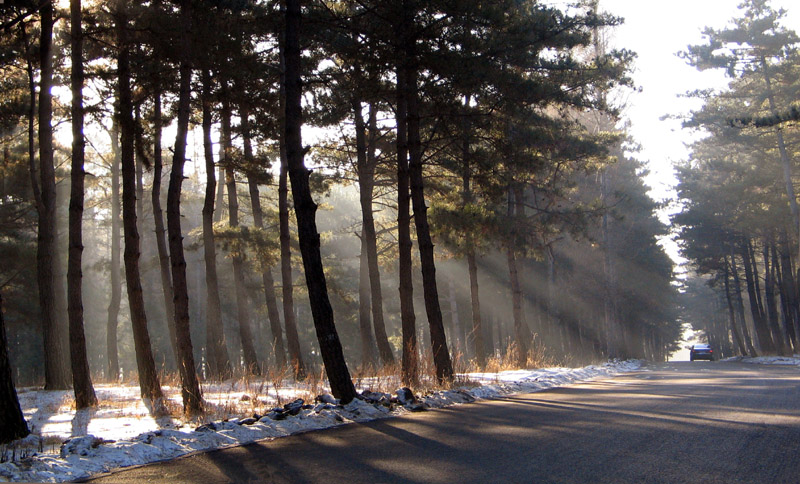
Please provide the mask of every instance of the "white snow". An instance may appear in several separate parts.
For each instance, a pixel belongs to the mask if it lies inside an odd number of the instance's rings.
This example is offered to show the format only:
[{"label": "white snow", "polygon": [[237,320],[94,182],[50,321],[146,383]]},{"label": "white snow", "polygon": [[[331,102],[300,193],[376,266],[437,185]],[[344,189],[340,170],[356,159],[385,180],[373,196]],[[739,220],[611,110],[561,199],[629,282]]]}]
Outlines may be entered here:
[{"label": "white snow", "polygon": [[[307,402],[295,415],[271,410],[304,395],[311,395],[317,388],[281,385],[260,380],[236,381],[204,386],[204,398],[211,416],[202,422],[185,422],[171,417],[153,418],[141,402],[137,385],[95,385],[100,406],[94,410],[75,412],[70,392],[22,389],[19,394],[20,402],[33,435],[0,448],[0,481],[57,482],[78,479],[124,467],[171,459],[191,452],[208,450],[294,434],[300,432],[331,427],[355,421],[362,422],[430,408],[436,408],[517,393],[527,393],[586,380],[607,377],[641,368],[641,361],[623,361],[577,368],[552,368],[459,375],[459,380],[471,383],[458,389],[431,393],[404,405],[391,395],[368,391],[374,382],[359,380],[357,384],[367,400],[356,400],[344,406],[332,404],[330,397],[319,403]],[[180,388],[163,386],[171,407],[180,408]]]},{"label": "white snow", "polygon": [[721,361],[732,361],[744,363],[775,365],[783,365],[796,366],[800,367],[800,355],[796,355],[792,357],[774,356],[764,356],[756,357],[742,356],[727,358]]}]

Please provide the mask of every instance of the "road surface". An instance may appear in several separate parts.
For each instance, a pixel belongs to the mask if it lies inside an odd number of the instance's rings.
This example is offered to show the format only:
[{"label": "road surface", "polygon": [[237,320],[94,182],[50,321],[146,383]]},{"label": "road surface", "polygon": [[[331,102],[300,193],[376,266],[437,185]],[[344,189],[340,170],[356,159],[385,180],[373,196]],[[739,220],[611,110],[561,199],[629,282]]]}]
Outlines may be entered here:
[{"label": "road surface", "polygon": [[362,424],[355,424],[191,456],[110,474],[93,482],[226,483],[271,482],[278,483],[493,483],[800,483],[800,368],[720,362],[680,362],[650,366],[641,371],[613,378],[496,400],[486,401]]}]

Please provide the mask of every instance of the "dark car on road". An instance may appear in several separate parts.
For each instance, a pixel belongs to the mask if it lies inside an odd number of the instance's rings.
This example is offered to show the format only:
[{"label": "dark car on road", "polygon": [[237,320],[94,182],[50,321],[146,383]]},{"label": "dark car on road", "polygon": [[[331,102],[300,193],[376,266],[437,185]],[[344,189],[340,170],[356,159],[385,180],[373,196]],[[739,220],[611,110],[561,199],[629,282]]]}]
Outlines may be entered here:
[{"label": "dark car on road", "polygon": [[706,360],[713,361],[714,357],[712,348],[707,344],[696,344],[691,346],[690,351],[690,361],[701,360]]}]

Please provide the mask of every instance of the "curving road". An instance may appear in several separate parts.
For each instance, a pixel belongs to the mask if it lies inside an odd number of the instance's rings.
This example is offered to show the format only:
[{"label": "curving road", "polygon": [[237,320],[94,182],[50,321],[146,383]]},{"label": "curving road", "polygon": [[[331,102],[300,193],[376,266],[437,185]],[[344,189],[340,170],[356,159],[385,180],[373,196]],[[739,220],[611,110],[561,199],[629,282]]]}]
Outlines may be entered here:
[{"label": "curving road", "polygon": [[656,365],[623,376],[514,397],[459,406],[368,423],[350,425],[191,456],[110,474],[92,482],[235,483],[259,482],[292,483],[344,482],[361,483],[482,483],[497,482],[546,483],[800,483],[800,369],[796,367],[765,366],[723,362],[680,362]]}]

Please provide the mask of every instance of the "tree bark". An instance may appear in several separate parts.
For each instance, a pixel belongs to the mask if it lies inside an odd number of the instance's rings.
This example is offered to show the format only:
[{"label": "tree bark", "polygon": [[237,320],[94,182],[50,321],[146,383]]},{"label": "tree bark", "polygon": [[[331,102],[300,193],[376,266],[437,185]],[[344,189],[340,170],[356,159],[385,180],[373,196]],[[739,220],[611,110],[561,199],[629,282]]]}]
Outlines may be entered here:
[{"label": "tree bark", "polygon": [[[271,344],[275,359],[275,363],[278,369],[283,370],[287,363],[277,302],[274,279],[269,266],[265,261],[261,261],[261,268],[262,282],[270,327],[271,335]],[[252,168],[246,172],[254,226],[259,230],[264,230],[263,211],[261,205],[258,182]],[[241,124],[245,159],[248,167],[255,168],[255,162],[251,140],[251,130],[249,122],[249,113],[245,107],[240,107],[242,114]]]},{"label": "tree bark", "polygon": [[[472,234],[467,234],[466,249],[466,258],[470,283],[470,296],[472,319],[472,329],[470,335],[472,340],[474,353],[479,367],[483,368],[486,363],[486,354],[483,335],[482,322],[480,310],[477,259]],[[473,201],[471,181],[471,154],[469,132],[469,124],[465,119],[462,129],[464,138],[462,142],[462,197],[463,209],[467,209]],[[465,100],[465,105],[469,105],[469,97]]]},{"label": "tree bark", "polygon": [[[529,349],[529,341],[530,331],[526,322],[524,313],[522,288],[519,279],[518,268],[515,250],[511,242],[506,249],[507,263],[509,271],[509,277],[512,294],[512,311],[514,323],[515,340],[517,344],[518,358],[518,366],[526,369]],[[520,206],[514,204],[514,197],[519,195],[518,191],[509,189],[508,202],[508,212],[509,218],[514,219],[521,217],[523,215],[517,212]]]},{"label": "tree bark", "polygon": [[300,35],[301,12],[299,0],[286,0],[285,57],[285,135],[288,171],[291,181],[298,230],[299,244],[304,266],[312,314],[322,357],[333,395],[343,403],[349,403],[357,395],[350,377],[334,322],[334,317],[328,296],[320,249],[320,239],[316,228],[315,215],[317,207],[312,198],[309,183],[310,171],[304,167],[304,155],[301,136],[302,116],[301,99],[302,95]]},{"label": "tree bark", "polygon": [[398,253],[399,290],[402,330],[402,382],[408,386],[418,385],[419,377],[418,348],[416,330],[416,321],[413,303],[412,244],[410,233],[411,216],[410,211],[410,186],[408,152],[408,131],[406,70],[402,65],[397,68],[397,105],[396,110],[397,142],[398,226],[399,255]]},{"label": "tree bark", "polygon": [[756,334],[758,341],[758,346],[763,354],[773,354],[775,351],[775,347],[765,321],[763,312],[759,303],[759,293],[753,270],[753,266],[749,246],[749,242],[743,242],[740,251],[745,272],[745,281]]},{"label": "tree bark", "polygon": [[771,245],[771,252],[774,283],[778,294],[780,307],[780,313],[778,326],[782,334],[785,347],[789,355],[793,355],[795,346],[792,322],[792,310],[788,299],[784,293],[784,284],[778,245],[774,241]]},{"label": "tree bark", "polygon": [[409,41],[406,45],[409,62],[407,66],[407,80],[408,96],[407,100],[408,120],[409,172],[411,194],[423,282],[423,293],[430,331],[433,356],[437,379],[440,383],[453,380],[454,374],[445,334],[437,286],[434,256],[434,245],[431,238],[424,192],[422,149],[420,137],[420,117],[418,103],[417,69],[413,62],[416,58],[415,43]]},{"label": "tree bark", "polygon": [[285,120],[286,103],[285,42],[283,33],[281,37],[281,62],[282,68],[280,94],[280,122],[281,126],[280,151],[280,167],[278,193],[279,197],[279,226],[280,260],[282,287],[282,303],[288,351],[290,360],[296,378],[301,379],[305,378],[306,370],[302,355],[294,310],[293,293],[293,281],[291,255],[291,238],[289,222],[289,209],[287,143],[285,133],[286,118]]},{"label": "tree bark", "polygon": [[40,62],[39,119],[39,166],[41,201],[38,213],[37,256],[37,276],[43,333],[45,378],[45,390],[69,389],[71,382],[70,366],[65,346],[65,332],[60,326],[60,321],[56,309],[56,293],[61,288],[56,282],[56,192],[52,122],[52,96],[50,91],[53,78],[52,53],[53,17],[53,7],[51,2],[44,2],[40,8]]},{"label": "tree bark", "polygon": [[84,327],[84,313],[82,301],[82,256],[83,252],[82,233],[82,220],[84,205],[84,164],[85,154],[83,92],[84,77],[83,68],[82,23],[81,0],[70,0],[71,48],[71,58],[72,62],[71,79],[72,102],[71,106],[73,142],[72,147],[71,186],[69,208],[69,251],[67,275],[69,331],[69,344],[73,386],[77,410],[96,406],[98,401],[93,387],[87,355]]},{"label": "tree bark", "polygon": [[478,274],[477,259],[474,249],[470,247],[466,255],[470,284],[470,291],[472,318],[472,328],[471,335],[475,356],[479,368],[485,367],[486,363],[486,352],[483,334],[483,329],[479,297]]},{"label": "tree bark", "polygon": [[184,170],[187,136],[190,113],[192,67],[191,66],[191,2],[187,0],[180,0],[181,18],[181,33],[180,88],[179,92],[177,130],[172,169],[170,177],[167,201],[167,223],[175,308],[175,322],[178,345],[178,367],[181,379],[184,413],[189,416],[195,416],[203,413],[203,402],[195,367],[190,331],[190,324],[186,270],[186,264],[182,242],[183,238],[181,226],[180,199]]},{"label": "tree bark", "polygon": [[798,308],[798,296],[792,263],[790,255],[791,251],[786,233],[781,231],[780,238],[780,250],[781,272],[782,276],[781,281],[781,294],[785,296],[787,309],[785,315],[788,331],[793,340],[794,348],[797,350],[800,345],[800,308]]},{"label": "tree bark", "polygon": [[[246,370],[249,374],[260,375],[261,371],[255,349],[247,304],[246,289],[244,282],[244,264],[243,247],[239,247],[231,254],[234,282],[235,297],[237,306],[237,320]],[[226,156],[226,160],[220,160],[225,168],[226,178],[226,188],[228,196],[229,226],[235,229],[239,228],[238,196],[232,160]],[[223,141],[229,154],[231,147],[230,126],[230,108],[228,102],[224,99],[222,108],[223,136]]]},{"label": "tree bark", "polygon": [[230,377],[232,372],[231,363],[226,345],[222,320],[216,261],[216,250],[213,223],[216,185],[215,170],[211,136],[212,119],[211,106],[211,75],[209,69],[203,69],[202,74],[202,118],[204,153],[207,181],[202,216],[204,259],[206,282],[206,356],[210,373],[212,377],[218,380],[223,380]]},{"label": "tree bark", "polygon": [[163,397],[152,351],[147,324],[139,264],[140,256],[140,238],[137,226],[136,200],[137,196],[134,138],[135,132],[131,86],[130,57],[130,45],[126,7],[123,3],[119,1],[116,21],[117,37],[119,45],[118,76],[122,187],[123,230],[125,243],[123,255],[130,316],[134,341],[141,396],[151,406],[151,410],[157,413],[164,412]]},{"label": "tree bark", "polygon": [[111,241],[110,245],[111,257],[110,277],[111,281],[109,306],[107,312],[106,335],[107,365],[108,379],[113,382],[119,380],[120,372],[117,337],[122,287],[120,265],[121,239],[120,220],[121,214],[120,203],[121,199],[120,184],[120,158],[118,112],[118,108],[112,123],[111,136],[112,158],[111,171]]},{"label": "tree bark", "polygon": [[792,356],[784,338],[785,331],[782,330],[779,320],[778,310],[775,295],[775,273],[776,267],[770,265],[770,242],[765,240],[762,251],[765,269],[764,284],[764,303],[767,319],[778,353],[783,356]]},{"label": "tree bark", "polygon": [[154,149],[153,172],[153,183],[151,193],[151,198],[155,231],[155,238],[158,256],[163,299],[170,342],[174,357],[177,363],[178,358],[177,339],[175,327],[173,293],[169,262],[169,256],[167,248],[166,233],[161,202],[161,184],[163,167],[162,148],[162,100],[160,92],[155,95],[154,104]]},{"label": "tree bark", "polygon": [[[367,278],[367,287],[364,296],[370,300],[366,302],[368,323],[370,309],[375,336],[374,344],[376,344],[383,365],[394,365],[394,356],[387,337],[383,313],[382,293],[377,251],[377,239],[372,205],[374,193],[374,183],[376,163],[374,152],[374,142],[368,147],[365,124],[362,115],[362,105],[359,100],[353,99],[353,112],[355,123],[357,162],[356,168],[359,186],[359,198],[362,216],[362,236],[361,240],[363,255],[362,261]],[[374,138],[376,128],[374,109],[370,105],[370,138]],[[365,338],[369,335],[369,341],[373,341],[372,336],[372,329],[365,328],[366,333],[362,333],[362,343],[366,343]],[[373,351],[369,349],[370,357]]]},{"label": "tree bark", "polygon": [[747,324],[742,293],[741,281],[735,255],[731,247],[730,259],[731,271],[734,284],[734,295],[736,299],[737,313],[741,321],[742,327],[742,334],[749,356],[757,356],[758,354],[756,350],[749,330]]},{"label": "tree bark", "polygon": [[728,307],[730,328],[734,338],[734,342],[738,348],[741,355],[747,355],[747,350],[742,336],[736,323],[734,306],[730,288],[729,279],[730,281],[729,268],[727,257],[724,262],[725,269],[724,280],[725,294]]},{"label": "tree bark", "polygon": [[[279,312],[275,289],[275,282],[270,268],[266,261],[261,261],[262,265],[261,270],[265,301],[267,309],[272,339],[272,348],[275,358],[275,364],[278,369],[282,369],[286,367],[287,361]],[[252,173],[248,173],[248,184],[255,227],[260,230],[264,230],[263,213],[260,200],[258,184]]]},{"label": "tree bark", "polygon": [[4,444],[27,436],[30,432],[20,406],[13,379],[13,374],[8,353],[8,344],[3,315],[2,302],[2,295],[0,295],[0,407],[4,409],[0,414],[0,444]]},{"label": "tree bark", "polygon": [[358,317],[362,356],[361,366],[365,370],[374,369],[377,361],[376,354],[376,345],[372,335],[371,314],[371,306],[369,282],[369,270],[367,260],[367,255],[365,238],[363,230],[360,239],[359,237],[361,249],[359,260],[359,284],[358,288],[359,300],[359,306]]}]

